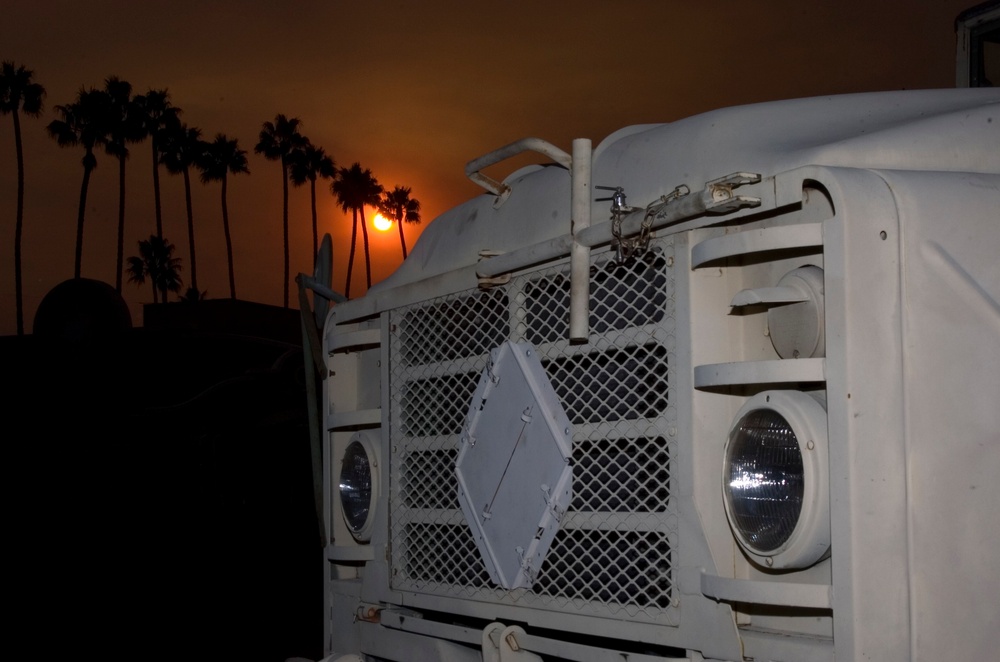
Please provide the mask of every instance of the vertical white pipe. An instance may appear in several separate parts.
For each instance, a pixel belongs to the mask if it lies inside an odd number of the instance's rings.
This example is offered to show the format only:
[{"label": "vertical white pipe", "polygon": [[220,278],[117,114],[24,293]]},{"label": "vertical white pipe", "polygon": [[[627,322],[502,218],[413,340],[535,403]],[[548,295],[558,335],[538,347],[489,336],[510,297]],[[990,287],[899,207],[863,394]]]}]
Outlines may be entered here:
[{"label": "vertical white pipe", "polygon": [[591,225],[591,183],[592,145],[590,139],[575,139],[572,144],[571,187],[571,229],[574,239],[571,251],[570,331],[570,343],[579,344],[586,343],[589,338],[589,294],[590,248],[577,242],[576,235]]}]

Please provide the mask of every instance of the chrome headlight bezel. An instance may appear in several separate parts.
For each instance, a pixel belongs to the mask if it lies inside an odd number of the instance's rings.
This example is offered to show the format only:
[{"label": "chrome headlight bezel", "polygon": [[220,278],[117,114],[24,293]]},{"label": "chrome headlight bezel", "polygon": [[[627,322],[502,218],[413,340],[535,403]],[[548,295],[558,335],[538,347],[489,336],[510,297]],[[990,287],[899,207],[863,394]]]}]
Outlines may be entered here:
[{"label": "chrome headlight bezel", "polygon": [[[347,445],[341,459],[338,486],[342,515],[349,531],[358,542],[369,542],[375,523],[375,513],[379,497],[379,468],[380,464],[378,448],[367,435],[359,432],[353,435]],[[361,475],[352,475],[348,472],[361,471]]]},{"label": "chrome headlight bezel", "polygon": [[[822,404],[808,394],[798,391],[765,391],[750,398],[738,412],[730,429],[723,454],[723,499],[728,522],[735,539],[749,558],[761,567],[777,569],[798,569],[809,567],[829,554],[830,544],[829,472],[826,411]],[[740,428],[747,416],[759,410],[771,411],[785,420],[796,443],[801,461],[801,501],[797,517],[791,531],[772,547],[762,548],[747,535],[738,522],[730,483],[732,461],[731,452],[740,437]],[[785,487],[790,495],[795,489],[793,484]]]}]

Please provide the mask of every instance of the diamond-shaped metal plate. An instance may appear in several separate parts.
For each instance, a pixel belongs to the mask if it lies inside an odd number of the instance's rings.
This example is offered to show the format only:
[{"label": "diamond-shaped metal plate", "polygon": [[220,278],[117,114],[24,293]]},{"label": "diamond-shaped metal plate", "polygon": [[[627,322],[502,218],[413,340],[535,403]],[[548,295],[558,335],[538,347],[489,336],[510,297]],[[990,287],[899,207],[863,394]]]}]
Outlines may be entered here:
[{"label": "diamond-shaped metal plate", "polygon": [[493,351],[472,398],[455,467],[459,501],[491,579],[505,589],[531,588],[572,498],[572,432],[569,420],[531,344],[506,341]]}]

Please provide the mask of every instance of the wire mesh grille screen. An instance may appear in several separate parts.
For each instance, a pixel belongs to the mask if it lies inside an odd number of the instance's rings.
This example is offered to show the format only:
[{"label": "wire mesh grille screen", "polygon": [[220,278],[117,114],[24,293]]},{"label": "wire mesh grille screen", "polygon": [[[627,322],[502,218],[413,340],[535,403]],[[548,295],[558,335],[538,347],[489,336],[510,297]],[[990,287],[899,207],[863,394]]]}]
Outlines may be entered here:
[{"label": "wire mesh grille screen", "polygon": [[[676,517],[670,495],[675,419],[672,398],[673,311],[674,301],[671,246],[662,243],[628,266],[614,264],[609,253],[596,258],[591,268],[589,344],[568,344],[569,278],[564,265],[515,278],[505,287],[441,297],[391,312],[391,510],[392,588],[399,590],[603,616],[625,616],[642,622],[676,624],[671,561],[676,542]],[[491,584],[457,499],[454,467],[468,406],[490,351],[507,339],[532,343],[573,424],[574,499],[531,590],[504,591]]]}]

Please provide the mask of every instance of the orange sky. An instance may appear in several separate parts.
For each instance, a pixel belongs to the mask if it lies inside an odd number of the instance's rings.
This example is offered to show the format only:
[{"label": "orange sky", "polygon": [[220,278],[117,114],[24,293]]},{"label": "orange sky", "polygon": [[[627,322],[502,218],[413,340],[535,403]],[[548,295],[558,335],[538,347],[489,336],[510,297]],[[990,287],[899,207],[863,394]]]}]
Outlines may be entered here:
[{"label": "orange sky", "polygon": [[[70,103],[81,86],[98,86],[111,74],[132,82],[136,93],[165,86],[187,122],[211,138],[219,131],[236,138],[249,153],[251,174],[230,179],[229,197],[239,298],[280,305],[282,298],[281,193],[280,166],[252,153],[262,123],[280,113],[302,119],[302,132],[345,167],[357,160],[387,186],[408,185],[423,205],[424,223],[479,192],[462,174],[465,162],[510,141],[533,134],[568,149],[573,137],[589,137],[596,143],[612,131],[630,124],[671,121],[714,108],[783,98],[866,91],[954,86],[954,19],[970,0],[842,0],[838,2],[684,3],[652,0],[609,3],[593,0],[495,3],[299,1],[290,4],[255,0],[143,2],[10,0],[0,22],[0,58],[28,66],[48,92],[43,118],[23,120],[26,178],[24,249],[25,325],[29,331],[38,302],[51,287],[72,276],[82,149],[61,149],[44,132],[55,105]],[[117,162],[101,154],[89,190],[82,275],[113,283],[117,218]],[[16,181],[12,121],[0,116],[0,335],[15,333],[13,259]],[[194,184],[199,283],[214,298],[228,295],[218,186]],[[127,180],[126,257],[154,230],[150,145],[133,145]],[[335,289],[343,289],[351,226],[324,184],[317,189],[321,228],[334,236]],[[312,270],[308,187],[290,191],[291,273]],[[161,171],[165,234],[188,265],[182,180]],[[397,234],[372,232],[375,281],[390,273],[402,260]],[[142,303],[152,301],[149,288],[126,284],[124,293],[139,325]],[[406,226],[410,247],[421,228]],[[363,265],[352,281],[364,289]]]}]

